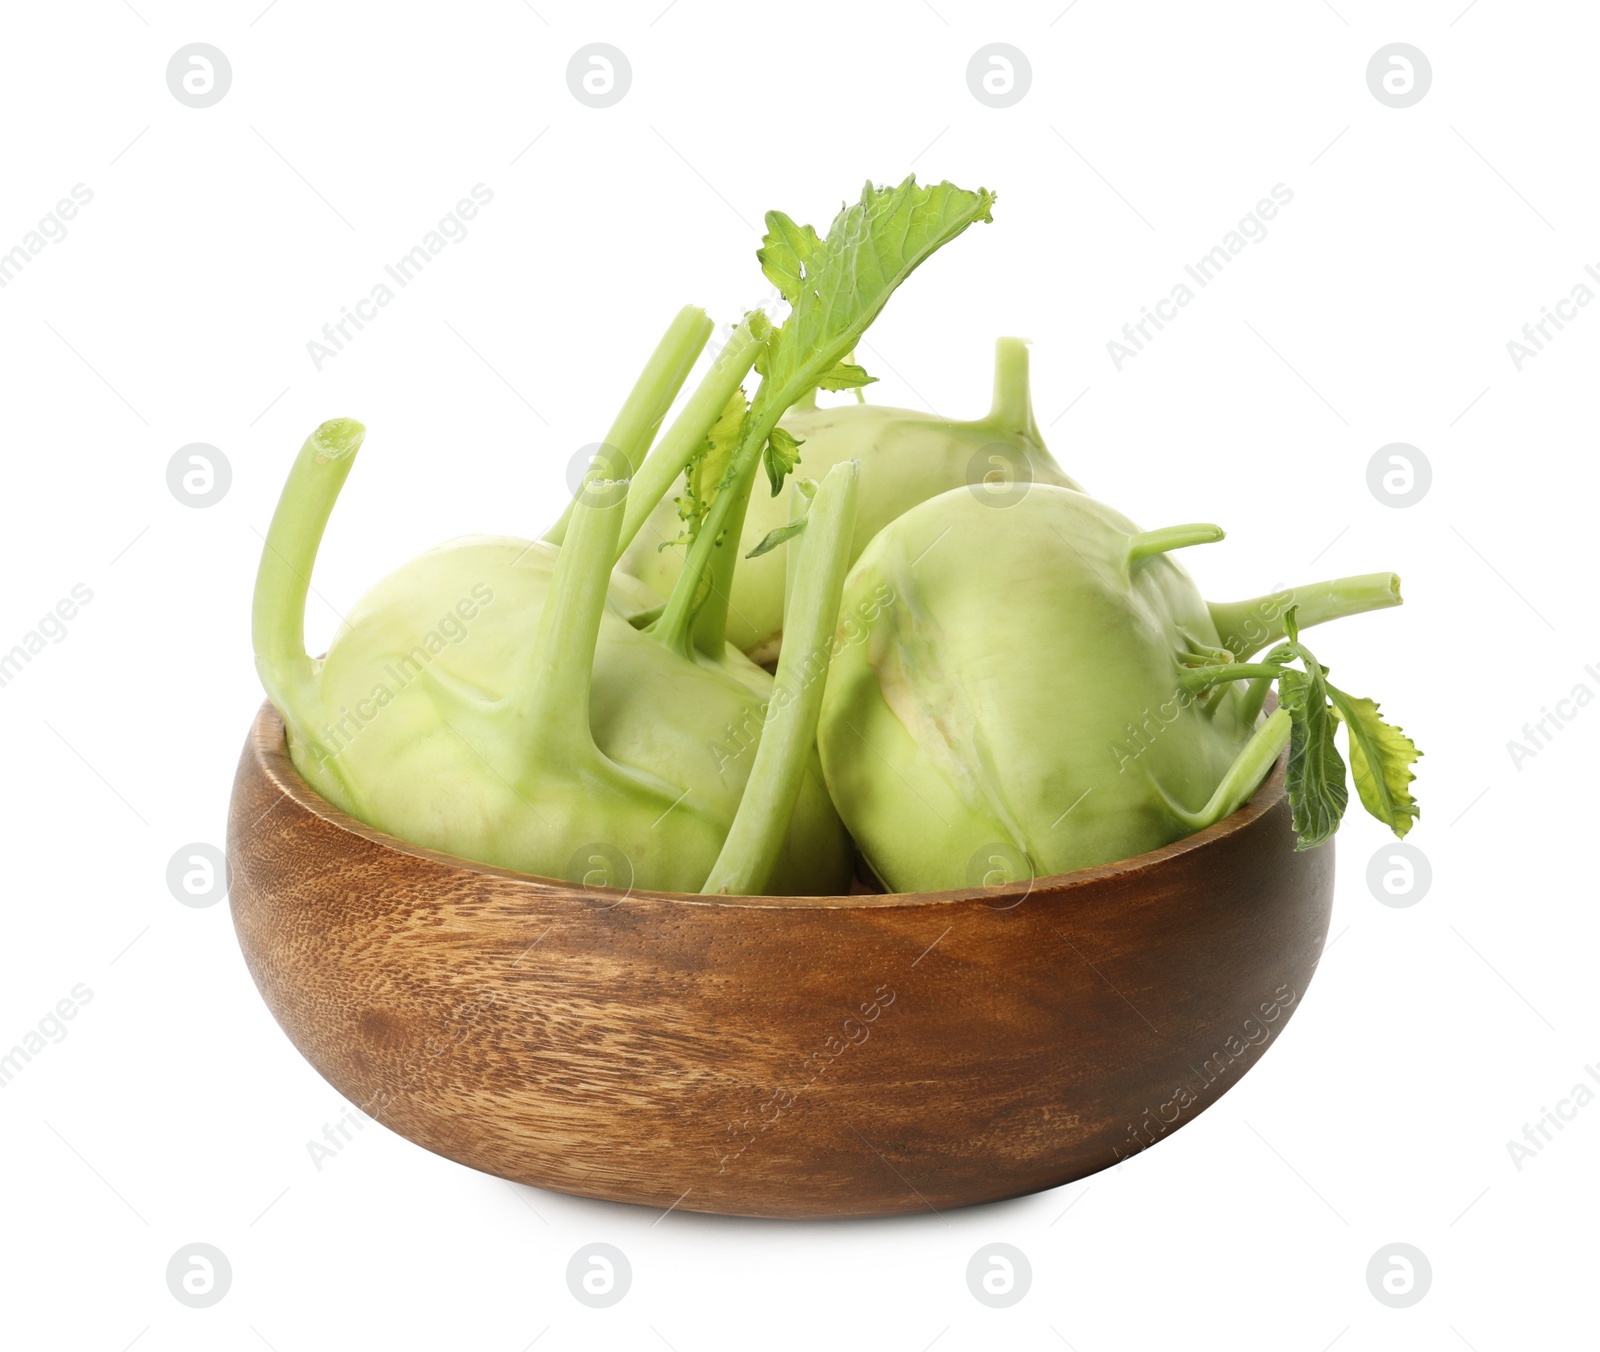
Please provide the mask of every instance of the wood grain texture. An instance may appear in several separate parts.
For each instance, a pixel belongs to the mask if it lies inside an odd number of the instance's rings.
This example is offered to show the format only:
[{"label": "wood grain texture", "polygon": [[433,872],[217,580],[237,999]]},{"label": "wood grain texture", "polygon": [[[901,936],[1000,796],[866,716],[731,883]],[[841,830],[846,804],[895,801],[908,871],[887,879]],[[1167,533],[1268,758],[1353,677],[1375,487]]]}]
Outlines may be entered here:
[{"label": "wood grain texture", "polygon": [[1190,1121],[1253,1065],[1302,1000],[1327,933],[1334,873],[1332,847],[1295,853],[1281,763],[1250,805],[1206,832],[1129,862],[1036,882],[1031,889],[818,898],[721,898],[599,891],[514,874],[414,848],[350,819],[310,791],[291,767],[278,714],[264,705],[245,744],[233,792],[228,847],[233,920],[249,968],[272,1013],[304,1056],[352,1104],[422,1146],[475,1168],[538,1187],[641,1205],[763,1217],[825,1218],[937,1211],[1051,1188],[1114,1164]]}]

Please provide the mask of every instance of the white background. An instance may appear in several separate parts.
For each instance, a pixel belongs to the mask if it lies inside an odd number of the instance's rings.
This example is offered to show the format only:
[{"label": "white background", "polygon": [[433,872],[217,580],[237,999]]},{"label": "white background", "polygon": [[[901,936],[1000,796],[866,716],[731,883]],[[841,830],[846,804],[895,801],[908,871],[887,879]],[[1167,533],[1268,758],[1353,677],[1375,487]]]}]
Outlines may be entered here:
[{"label": "white background", "polygon": [[[93,999],[0,1093],[0,1343],[53,1349],[616,1348],[1304,1348],[1522,1348],[1592,1344],[1600,1103],[1585,1109],[1519,1171],[1506,1146],[1600,1062],[1592,840],[1600,708],[1588,708],[1518,769],[1506,743],[1600,664],[1594,601],[1596,306],[1517,371],[1505,345],[1600,263],[1600,199],[1592,172],[1600,24],[1587,5],[1299,0],[1218,5],[942,1],[775,6],[494,0],[450,6],[87,0],[6,8],[0,59],[0,251],[18,243],[79,182],[94,200],[0,292],[6,499],[0,649],[81,582],[94,599],[1,693],[9,873],[0,966],[0,1050],[23,1038],[79,982]],[[317,589],[341,610],[395,563],[466,531],[536,534],[560,507],[567,457],[595,440],[670,315],[690,301],[727,320],[768,295],[753,254],[768,207],[824,225],[845,195],[911,171],[999,192],[994,224],[970,231],[911,280],[867,340],[875,400],[973,417],[987,405],[992,338],[1033,338],[1038,420],[1066,470],[1146,526],[1214,519],[1231,535],[1187,562],[1211,597],[1386,567],[1403,574],[1407,606],[1329,629],[1316,646],[1343,686],[1377,696],[1427,751],[1418,785],[1432,890],[1409,909],[1378,905],[1364,875],[1385,834],[1359,813],[1346,819],[1330,948],[1296,1018],[1254,1072],[1194,1124],[1120,1169],[1015,1203],[883,1223],[781,1224],[655,1213],[540,1193],[465,1170],[370,1125],[319,1172],[306,1147],[346,1106],[281,1036],[247,976],[224,906],[184,908],[166,888],[167,861],[190,841],[220,843],[237,751],[259,700],[248,643],[249,592],[263,531],[293,452],[321,419],[351,414],[371,429],[318,563]],[[1295,194],[1268,232],[1120,372],[1105,346],[1279,182]],[[320,372],[305,347],[478,182],[495,194],[469,230]],[[621,1247],[635,1275],[621,1304],[592,1311],[567,1292],[567,1259],[591,1240]],[[1029,1255],[1034,1285],[1012,1309],[989,1310],[967,1291],[968,1258],[998,1240]],[[233,1286],[212,1309],[186,1309],[166,1289],[168,1257],[199,1240],[229,1256]],[[1426,98],[1397,111],[1368,92],[1368,58],[1396,40],[1421,47],[1434,70]],[[229,55],[233,85],[210,109],[180,105],[164,78],[170,55],[199,40]],[[597,111],[568,92],[567,60],[594,40],[623,49],[634,74],[622,102]],[[1379,1304],[1364,1276],[1375,1250],[1402,1241],[1427,1253],[1433,1287],[1409,1310]],[[234,478],[220,504],[195,510],[168,492],[165,466],[190,441],[221,448]],[[1422,448],[1434,483],[1417,506],[1386,507],[1366,485],[1373,452],[1395,440]],[[1027,96],[995,110],[968,91],[967,61],[991,41],[1020,47],[1033,69]],[[313,652],[336,621],[313,601]],[[996,642],[1027,641],[998,615]]]}]

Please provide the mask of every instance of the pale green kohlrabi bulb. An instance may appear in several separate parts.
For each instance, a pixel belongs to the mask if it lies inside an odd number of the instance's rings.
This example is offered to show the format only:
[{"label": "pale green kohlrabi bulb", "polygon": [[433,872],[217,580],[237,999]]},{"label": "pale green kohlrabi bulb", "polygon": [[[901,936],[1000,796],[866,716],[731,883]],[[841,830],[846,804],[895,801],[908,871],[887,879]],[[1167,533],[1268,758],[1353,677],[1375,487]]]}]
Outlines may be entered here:
[{"label": "pale green kohlrabi bulb", "polygon": [[[988,415],[973,421],[950,421],[930,413],[860,403],[791,409],[779,425],[802,442],[798,456],[802,474],[820,480],[834,465],[855,459],[861,462],[858,515],[851,555],[852,562],[884,526],[918,503],[954,487],[975,485],[994,502],[1012,501],[1034,483],[1076,488],[1047,451],[1034,419],[1029,392],[1028,349],[1023,339],[1003,338],[997,341],[993,405]],[[738,571],[730,601],[727,639],[761,664],[771,664],[782,642],[786,556],[782,550],[745,561]],[[677,539],[681,526],[673,498],[657,506],[624,555],[618,570],[643,580],[662,597],[669,595],[683,567],[684,549],[662,544]],[[752,495],[742,531],[740,552],[743,556],[788,519],[788,501],[759,488]]]},{"label": "pale green kohlrabi bulb", "polygon": [[[772,678],[732,649],[724,662],[689,660],[636,629],[623,617],[629,604],[606,587],[625,504],[625,485],[594,481],[580,496],[562,546],[500,537],[468,537],[425,552],[380,581],[351,609],[321,661],[305,656],[301,638],[306,590],[322,529],[365,433],[358,423],[337,419],[312,434],[293,469],[264,552],[256,616],[257,663],[269,695],[286,720],[293,764],[316,791],[355,818],[414,844],[517,871],[573,881],[599,876],[604,885],[698,892],[718,857],[750,772]],[[851,851],[812,756],[769,888],[776,893],[836,893],[848,888]]]},{"label": "pale green kohlrabi bulb", "polygon": [[1040,484],[1002,509],[962,487],[908,510],[873,539],[848,578],[840,614],[865,619],[844,636],[826,690],[819,739],[827,787],[868,863],[892,891],[917,891],[985,885],[994,875],[1045,876],[1128,858],[1174,841],[1228,814],[1248,800],[1286,742],[1287,715],[1260,720],[1262,691],[1234,685],[1201,696],[1187,692],[1182,678],[1193,662],[1251,653],[1282,634],[1282,612],[1297,602],[1301,626],[1399,601],[1397,582],[1390,573],[1343,580],[1226,606],[1209,607],[1168,549],[1222,539],[1216,526],[1180,526],[1149,533],[1083,493]]}]

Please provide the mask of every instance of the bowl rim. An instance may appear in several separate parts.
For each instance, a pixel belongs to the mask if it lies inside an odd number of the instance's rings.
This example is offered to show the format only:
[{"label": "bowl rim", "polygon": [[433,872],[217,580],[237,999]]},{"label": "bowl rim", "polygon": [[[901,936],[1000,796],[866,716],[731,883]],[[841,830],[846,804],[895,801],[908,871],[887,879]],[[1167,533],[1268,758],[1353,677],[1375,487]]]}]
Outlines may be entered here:
[{"label": "bowl rim", "polygon": [[[1039,891],[1052,896],[1108,881],[1136,878],[1179,858],[1216,845],[1268,815],[1286,799],[1287,747],[1249,801],[1229,816],[1200,831],[1150,851],[1115,862],[1032,879],[1027,885],[1003,891],[972,887],[932,891],[872,893],[826,896],[707,895],[628,887],[583,889],[586,894],[618,897],[614,905],[633,898],[653,902],[747,909],[869,909],[941,905],[980,900],[1001,911],[1012,907],[992,905],[996,899],[1020,894],[1018,902]],[[270,700],[265,700],[252,723],[244,752],[280,793],[273,806],[285,798],[337,830],[394,852],[453,869],[514,882],[533,892],[570,897],[578,886],[565,880],[508,869],[416,845],[359,821],[322,797],[301,777],[288,752],[286,724]],[[270,808],[243,830],[250,832],[271,812]]]}]

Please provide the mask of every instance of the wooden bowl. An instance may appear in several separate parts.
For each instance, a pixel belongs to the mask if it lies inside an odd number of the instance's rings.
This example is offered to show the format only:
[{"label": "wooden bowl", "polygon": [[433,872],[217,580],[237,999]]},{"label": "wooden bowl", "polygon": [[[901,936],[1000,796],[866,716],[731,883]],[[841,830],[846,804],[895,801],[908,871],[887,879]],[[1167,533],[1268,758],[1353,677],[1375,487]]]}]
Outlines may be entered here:
[{"label": "wooden bowl", "polygon": [[418,1144],[474,1168],[541,1188],[656,1207],[761,1217],[830,1218],[941,1210],[1049,1189],[1119,1162],[1191,1120],[1251,1067],[1302,1000],[1326,937],[1334,874],[1333,850],[1295,851],[1281,763],[1252,802],[1224,822],[1168,847],[1121,863],[1036,881],[1030,888],[816,898],[730,897],[594,890],[518,874],[415,848],[347,817],[307,788],[289,761],[282,721],[269,704],[257,717],[239,763],[228,828],[232,915],[247,964],[270,1010],[304,1056],[352,1104]]}]

